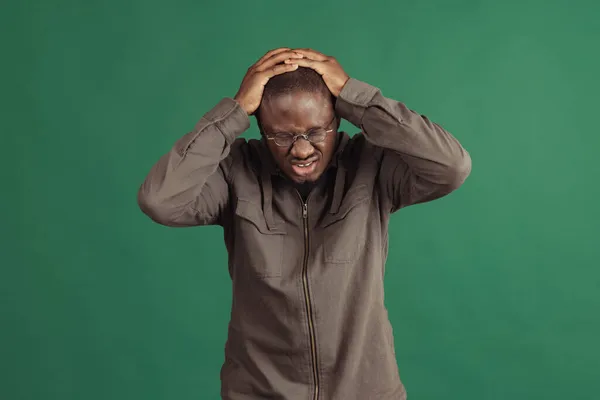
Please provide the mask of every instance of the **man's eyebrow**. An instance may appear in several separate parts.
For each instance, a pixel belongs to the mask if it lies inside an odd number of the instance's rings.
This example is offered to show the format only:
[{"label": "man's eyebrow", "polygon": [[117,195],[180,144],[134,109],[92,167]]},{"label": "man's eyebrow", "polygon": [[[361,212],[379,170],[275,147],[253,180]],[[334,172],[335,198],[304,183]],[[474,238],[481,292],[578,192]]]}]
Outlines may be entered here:
[{"label": "man's eyebrow", "polygon": [[309,128],[308,130],[321,129],[326,129],[330,124],[334,120],[330,120],[326,121],[322,124],[316,125]]},{"label": "man's eyebrow", "polygon": [[[316,123],[311,126],[304,131],[307,132],[318,129],[327,129],[328,126],[334,121],[335,121],[336,115],[334,115],[333,119],[325,121],[322,123]],[[270,131],[265,131],[268,133],[293,133],[293,132],[285,130],[279,129],[274,129]]]},{"label": "man's eyebrow", "polygon": [[[314,125],[306,129],[306,133],[307,132],[319,129],[323,129],[326,127],[326,123],[325,125]],[[276,129],[272,131],[274,132],[272,133],[294,133],[286,130]]]}]

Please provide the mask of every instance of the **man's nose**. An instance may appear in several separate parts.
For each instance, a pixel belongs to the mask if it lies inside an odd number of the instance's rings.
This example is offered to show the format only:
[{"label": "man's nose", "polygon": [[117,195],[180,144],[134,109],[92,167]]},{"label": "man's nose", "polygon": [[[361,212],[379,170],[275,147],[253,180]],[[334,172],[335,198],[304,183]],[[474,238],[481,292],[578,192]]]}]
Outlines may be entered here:
[{"label": "man's nose", "polygon": [[303,159],[307,158],[314,153],[314,148],[312,144],[307,140],[301,137],[299,137],[295,142],[292,147],[291,154],[294,158]]}]

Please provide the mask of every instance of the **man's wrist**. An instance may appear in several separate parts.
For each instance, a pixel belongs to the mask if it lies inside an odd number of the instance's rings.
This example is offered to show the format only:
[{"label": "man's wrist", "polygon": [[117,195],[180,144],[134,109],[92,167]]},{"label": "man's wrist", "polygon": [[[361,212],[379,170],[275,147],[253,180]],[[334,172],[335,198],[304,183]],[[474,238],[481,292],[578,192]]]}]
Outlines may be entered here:
[{"label": "man's wrist", "polygon": [[373,98],[379,91],[379,89],[365,82],[360,81],[354,78],[349,78],[345,84],[336,100],[335,109],[338,115],[352,123],[356,126],[360,126],[363,115],[366,109],[370,104]]},{"label": "man's wrist", "polygon": [[204,118],[214,123],[218,123],[219,128],[225,136],[228,142],[231,143],[239,136],[247,130],[250,126],[250,121],[246,112],[237,101],[230,97],[225,97],[218,102],[213,108],[204,115]]}]

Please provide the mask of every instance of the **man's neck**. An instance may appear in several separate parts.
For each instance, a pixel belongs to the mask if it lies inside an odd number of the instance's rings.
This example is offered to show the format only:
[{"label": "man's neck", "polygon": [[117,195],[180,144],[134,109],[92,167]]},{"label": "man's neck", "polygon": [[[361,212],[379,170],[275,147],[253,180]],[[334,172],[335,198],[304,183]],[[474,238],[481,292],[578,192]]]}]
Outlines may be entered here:
[{"label": "man's neck", "polygon": [[294,185],[296,189],[299,193],[304,201],[305,201],[312,190],[316,185],[316,183],[314,182],[306,182],[304,183],[295,183]]},{"label": "man's neck", "polygon": [[328,169],[321,175],[317,181],[313,182],[298,183],[294,183],[295,188],[300,194],[303,200],[306,201],[311,191],[320,183],[326,180],[328,175],[330,174]]}]

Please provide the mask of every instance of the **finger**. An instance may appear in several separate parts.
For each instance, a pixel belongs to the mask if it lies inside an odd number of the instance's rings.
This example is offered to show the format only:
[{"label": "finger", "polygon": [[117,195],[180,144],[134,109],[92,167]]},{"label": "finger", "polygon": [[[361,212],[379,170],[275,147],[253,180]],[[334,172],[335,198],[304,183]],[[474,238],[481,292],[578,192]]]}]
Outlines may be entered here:
[{"label": "finger", "polygon": [[263,75],[263,81],[262,83],[264,87],[268,81],[268,80],[274,76],[278,75],[298,69],[298,64],[278,64],[260,73]]},{"label": "finger", "polygon": [[299,59],[305,56],[290,50],[275,54],[268,59],[264,61],[259,65],[255,68],[259,71],[263,71],[272,67],[277,64],[284,62],[287,59]]},{"label": "finger", "polygon": [[293,49],[293,51],[298,52],[296,53],[302,54],[306,57],[317,61],[324,61],[328,59],[329,58],[325,55],[319,52],[312,49],[307,48],[303,48],[301,49]]},{"label": "finger", "polygon": [[325,63],[321,61],[317,61],[305,58],[300,59],[292,59],[294,60],[289,59],[284,61],[285,64],[293,65],[294,64],[298,65],[298,66],[310,68],[314,70],[322,76],[325,72]]},{"label": "finger", "polygon": [[258,60],[255,64],[255,65],[259,65],[261,63],[265,60],[278,53],[291,50],[291,49],[286,47],[283,47],[279,48],[273,49],[269,51]]}]

